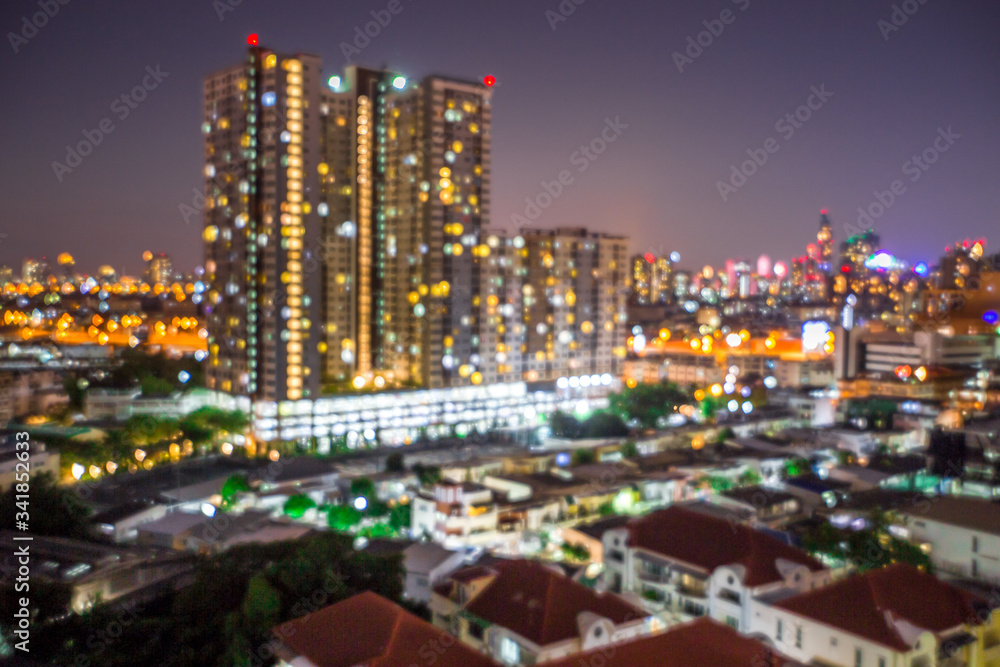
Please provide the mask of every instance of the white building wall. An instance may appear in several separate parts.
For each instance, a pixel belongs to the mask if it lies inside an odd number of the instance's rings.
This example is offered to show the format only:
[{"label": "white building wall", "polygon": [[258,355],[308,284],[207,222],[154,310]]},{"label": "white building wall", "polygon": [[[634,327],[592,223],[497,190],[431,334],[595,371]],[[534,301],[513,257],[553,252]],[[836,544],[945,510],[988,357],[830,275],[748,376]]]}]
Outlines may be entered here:
[{"label": "white building wall", "polygon": [[[919,648],[904,654],[882,645],[784,610],[762,605],[755,610],[749,633],[767,637],[774,648],[792,658],[806,663],[821,659],[826,664],[848,667],[934,667],[938,644],[931,633],[923,633],[919,640]],[[921,663],[920,658],[927,660]]]},{"label": "white building wall", "polygon": [[938,568],[945,572],[990,581],[1000,581],[1000,536],[928,519],[916,512],[908,515],[912,539],[919,542],[927,542],[931,544],[930,558]]}]

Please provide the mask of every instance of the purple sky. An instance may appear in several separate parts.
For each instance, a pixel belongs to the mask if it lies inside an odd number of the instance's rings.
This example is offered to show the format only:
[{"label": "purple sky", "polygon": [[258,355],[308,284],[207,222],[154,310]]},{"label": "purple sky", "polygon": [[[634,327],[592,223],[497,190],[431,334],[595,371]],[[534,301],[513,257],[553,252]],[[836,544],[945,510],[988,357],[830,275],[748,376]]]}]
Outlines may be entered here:
[{"label": "purple sky", "polygon": [[[768,253],[775,260],[797,255],[815,238],[820,208],[830,209],[837,243],[857,224],[859,206],[867,208],[898,179],[898,194],[875,225],[888,249],[909,260],[935,260],[947,242],[984,234],[1000,245],[1000,76],[1000,7],[992,0],[890,2],[881,0],[587,0],[557,23],[560,0],[399,0],[401,9],[354,61],[420,76],[434,72],[473,80],[495,75],[492,225],[507,228],[563,169],[574,179],[532,224],[539,226],[578,225],[630,235],[635,252],[680,252],[687,267]],[[248,32],[260,33],[261,43],[279,50],[318,52],[332,75],[346,63],[340,46],[390,1],[226,0],[71,1],[15,51],[9,33],[21,33],[23,17],[39,11],[38,1],[9,0],[0,7],[0,29],[4,31],[0,139],[0,263],[19,267],[22,258],[70,251],[84,271],[106,262],[135,272],[143,249],[170,253],[185,271],[201,261],[200,219],[186,224],[178,209],[202,185],[201,84],[204,74],[242,59]],[[51,164],[106,118],[115,126],[90,155],[59,181]],[[731,178],[731,168],[749,159],[748,150],[768,160],[723,202],[717,183]],[[127,116],[115,99],[140,84],[157,65],[167,74]],[[706,29],[706,20],[719,34],[679,71],[674,55]],[[783,121],[823,86],[832,93],[797,129]],[[591,159],[576,151],[601,136],[608,118],[620,123],[605,151]],[[937,161],[924,170],[904,163],[927,150]],[[953,134],[943,154],[933,148],[940,129]],[[895,4],[900,28],[889,31]],[[220,18],[217,7],[239,2]]]}]

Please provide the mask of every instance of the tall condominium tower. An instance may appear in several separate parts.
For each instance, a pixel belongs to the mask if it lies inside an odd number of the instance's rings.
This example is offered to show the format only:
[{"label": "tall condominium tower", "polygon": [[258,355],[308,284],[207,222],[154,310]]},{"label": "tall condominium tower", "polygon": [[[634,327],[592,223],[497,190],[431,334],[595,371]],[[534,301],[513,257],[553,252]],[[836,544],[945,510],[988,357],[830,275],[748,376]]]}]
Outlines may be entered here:
[{"label": "tall condominium tower", "polygon": [[438,388],[618,372],[627,336],[625,305],[630,272],[625,238],[590,233],[583,229],[536,230],[512,237],[489,232],[491,88],[434,75],[413,83],[398,73],[350,66],[343,73],[324,77],[318,56],[282,54],[254,45],[243,63],[209,76],[205,83],[205,239],[209,341],[208,386],[270,402],[317,398],[324,381],[366,390],[408,386]]},{"label": "tall condominium tower", "polygon": [[487,87],[431,75],[413,87],[397,79],[379,101],[377,134],[382,141],[377,157],[378,189],[375,228],[376,259],[374,311],[374,366],[391,374],[395,381],[425,387],[452,386],[480,382],[484,351],[480,294],[485,258],[491,253],[484,236],[489,214],[491,94]]},{"label": "tall condominium tower", "polygon": [[212,287],[208,300],[209,356],[207,378],[208,387],[274,401],[314,397],[319,394],[320,324],[320,232],[318,219],[320,147],[320,58],[308,54],[287,55],[254,45],[243,63],[210,75],[204,83],[205,185],[205,270]]},{"label": "tall condominium tower", "polygon": [[323,371],[329,380],[336,383],[348,382],[360,377],[366,381],[374,377],[373,359],[376,345],[374,313],[380,285],[376,271],[378,264],[377,236],[379,212],[378,199],[381,180],[379,153],[386,138],[381,121],[382,97],[392,85],[403,86],[406,79],[389,73],[350,66],[343,74],[329,77],[321,94],[321,149],[325,160],[320,166],[321,194],[320,212],[323,244],[323,323],[326,346]]}]

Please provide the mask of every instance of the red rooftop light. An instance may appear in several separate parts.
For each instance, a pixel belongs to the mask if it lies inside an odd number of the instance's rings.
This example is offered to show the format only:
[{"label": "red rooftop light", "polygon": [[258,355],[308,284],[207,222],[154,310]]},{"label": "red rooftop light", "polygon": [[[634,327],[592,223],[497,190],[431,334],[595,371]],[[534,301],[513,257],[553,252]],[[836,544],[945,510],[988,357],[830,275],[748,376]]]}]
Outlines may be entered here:
[{"label": "red rooftop light", "polygon": [[645,253],[644,258],[649,264],[653,264],[655,260],[655,256],[651,253]]},{"label": "red rooftop light", "polygon": [[496,81],[495,77],[491,75],[487,75],[484,79],[484,84],[488,87],[492,87],[495,85]]},{"label": "red rooftop light", "polygon": [[247,44],[253,46],[257,46],[259,42],[258,33],[253,33],[247,36]]}]

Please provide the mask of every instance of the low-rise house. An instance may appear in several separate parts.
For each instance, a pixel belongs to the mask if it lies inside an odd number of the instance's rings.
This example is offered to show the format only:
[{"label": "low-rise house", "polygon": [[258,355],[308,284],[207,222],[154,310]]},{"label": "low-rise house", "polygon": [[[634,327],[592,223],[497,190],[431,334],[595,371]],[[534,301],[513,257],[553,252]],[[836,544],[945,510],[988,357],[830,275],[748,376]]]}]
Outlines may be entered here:
[{"label": "low-rise house", "polygon": [[818,509],[834,507],[849,497],[852,485],[848,482],[838,480],[830,478],[822,478],[813,474],[809,474],[787,479],[783,485],[783,490],[799,498],[803,508],[807,513],[811,513]]},{"label": "low-rise house", "polygon": [[603,546],[603,536],[606,531],[624,526],[632,518],[626,515],[613,515],[593,522],[562,527],[559,532],[564,543],[580,545],[586,548],[589,552],[591,561],[597,563],[603,563],[604,559]]},{"label": "low-rise house", "polygon": [[152,546],[182,551],[187,549],[188,541],[199,527],[203,526],[206,518],[204,514],[176,511],[137,527],[136,541],[141,546]]},{"label": "low-rise house", "polygon": [[752,514],[751,523],[756,526],[765,526],[771,528],[778,528],[794,520],[802,515],[802,504],[796,496],[781,490],[766,486],[757,485],[730,489],[712,497],[713,502],[731,506],[746,510]]},{"label": "low-rise house", "polygon": [[765,643],[741,634],[729,627],[709,619],[702,618],[673,628],[665,632],[642,637],[614,645],[599,648],[564,659],[546,663],[547,667],[583,667],[599,665],[603,667],[636,667],[642,665],[661,667],[804,667],[798,663],[777,653]]},{"label": "low-rise house", "polygon": [[462,644],[455,638],[422,620],[393,603],[371,592],[364,592],[353,597],[273,628],[272,635],[277,640],[278,667],[405,667],[411,665],[433,665],[437,667],[496,667],[496,663],[484,655]]},{"label": "low-rise house", "polygon": [[[193,571],[195,562],[193,555],[172,553],[157,549],[124,547],[98,544],[79,540],[34,535],[29,542],[14,542],[12,532],[0,533],[0,541],[7,545],[28,544],[31,556],[31,582],[45,582],[67,586],[70,590],[70,610],[81,615],[100,602],[123,606],[138,604],[160,596]],[[9,581],[19,574],[17,558],[7,558],[0,566],[0,576]]]},{"label": "low-rise house", "polygon": [[849,577],[822,588],[761,606],[752,620],[750,632],[769,638],[777,650],[804,662],[861,667],[983,667],[1000,664],[1000,615],[973,594],[950,585],[910,565],[896,564],[885,568]]},{"label": "low-rise house", "polygon": [[415,537],[426,535],[446,547],[457,548],[468,545],[479,545],[491,543],[498,539],[498,513],[492,490],[479,484],[442,482],[435,485],[430,493],[421,492],[412,499],[411,520],[411,535]]},{"label": "low-rise house", "polygon": [[491,583],[497,574],[495,570],[483,565],[475,565],[470,567],[460,569],[452,573],[432,589],[431,601],[429,605],[434,626],[447,631],[453,635],[459,635],[459,615],[463,607],[474,598]]},{"label": "low-rise house", "polygon": [[142,545],[157,546],[206,554],[219,553],[235,546],[247,544],[276,542],[298,539],[312,532],[313,528],[304,524],[281,519],[272,519],[269,512],[250,510],[242,513],[218,513],[213,516],[180,512],[168,514],[160,519],[137,526],[137,543]]},{"label": "low-rise house", "polygon": [[910,537],[914,542],[929,544],[929,555],[934,565],[942,571],[967,577],[1000,583],[1000,503],[969,497],[947,496],[937,496],[926,498],[899,510],[899,514],[906,518]]},{"label": "low-rise house", "polygon": [[22,461],[18,456],[23,450],[18,451],[14,435],[8,435],[0,439],[0,493],[5,491],[18,481],[18,474],[24,472],[26,468],[31,476],[46,472],[51,474],[56,481],[60,478],[60,452],[47,449],[45,444],[33,439],[28,450],[28,461]]},{"label": "low-rise house", "polygon": [[632,521],[622,528],[609,530],[604,535],[605,581],[609,590],[637,597],[645,607],[659,613],[670,625],[706,615],[744,632],[748,628],[757,597],[781,591],[806,591],[829,582],[830,573],[822,564],[804,552],[749,526],[674,505]]},{"label": "low-rise house", "polygon": [[167,506],[136,501],[127,503],[101,511],[91,517],[90,522],[99,532],[117,542],[123,542],[136,539],[139,526],[164,517],[168,510]]},{"label": "low-rise house", "polygon": [[406,548],[403,552],[404,559],[403,563],[406,577],[404,595],[408,599],[422,603],[429,603],[432,595],[432,589],[444,580],[451,573],[464,566],[466,561],[464,552],[447,550],[432,542],[417,542]]},{"label": "low-rise house", "polygon": [[498,457],[489,459],[477,458],[466,461],[458,461],[442,465],[440,473],[442,479],[458,483],[467,482],[482,483],[484,477],[488,475],[497,475],[502,473],[505,465],[504,460]]},{"label": "low-rise house", "polygon": [[497,564],[495,577],[457,613],[457,636],[465,643],[485,652],[506,665],[535,664],[569,656],[584,651],[641,636],[662,625],[640,608],[630,605],[617,596],[598,593],[568,578],[558,569],[534,561],[512,560]]}]

